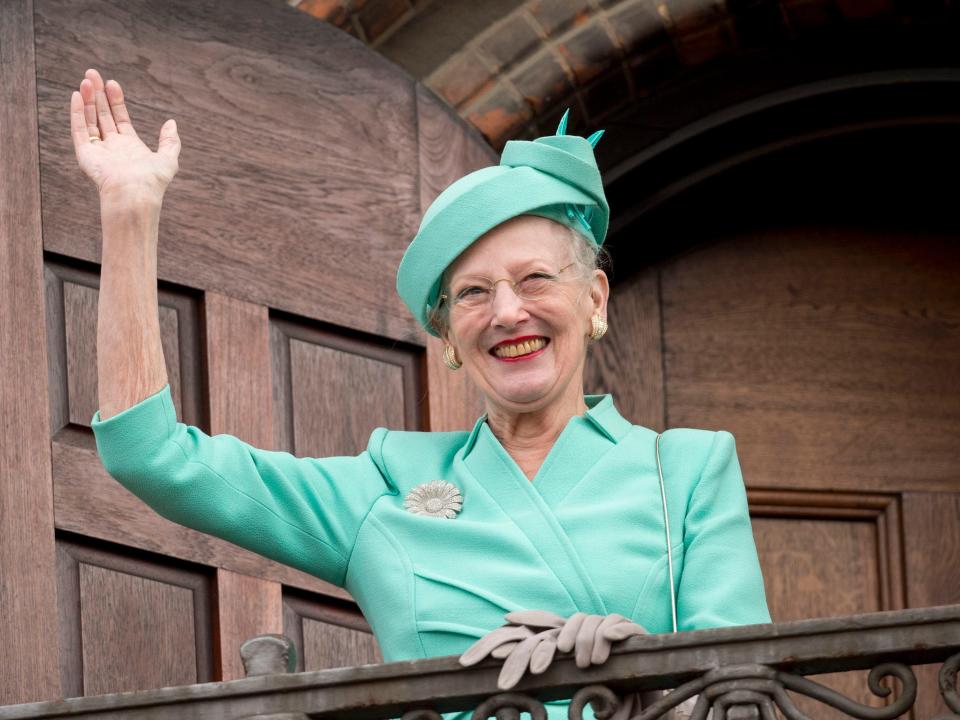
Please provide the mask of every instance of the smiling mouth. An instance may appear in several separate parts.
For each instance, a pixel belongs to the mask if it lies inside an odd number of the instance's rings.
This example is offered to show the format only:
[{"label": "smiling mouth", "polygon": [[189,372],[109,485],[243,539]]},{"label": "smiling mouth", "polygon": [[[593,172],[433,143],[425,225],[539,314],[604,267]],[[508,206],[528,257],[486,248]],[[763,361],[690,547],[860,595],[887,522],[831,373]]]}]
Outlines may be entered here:
[{"label": "smiling mouth", "polygon": [[543,337],[530,337],[532,338],[520,339],[517,341],[509,341],[495,346],[490,352],[496,357],[502,359],[512,359],[519,358],[534,354],[546,347],[550,339]]}]

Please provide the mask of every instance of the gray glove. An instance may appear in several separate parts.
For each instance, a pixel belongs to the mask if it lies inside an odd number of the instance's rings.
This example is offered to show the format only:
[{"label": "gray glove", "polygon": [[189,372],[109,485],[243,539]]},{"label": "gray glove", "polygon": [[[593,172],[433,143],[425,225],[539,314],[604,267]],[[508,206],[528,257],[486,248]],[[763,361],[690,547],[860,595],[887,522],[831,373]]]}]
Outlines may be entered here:
[{"label": "gray glove", "polygon": [[557,651],[564,653],[575,652],[576,667],[583,668],[604,663],[610,655],[612,643],[636,635],[648,634],[643,627],[618,614],[605,616],[576,613],[567,619],[546,611],[531,610],[508,613],[505,617],[509,624],[496,629],[481,638],[461,655],[459,661],[464,666],[474,665],[489,656],[505,660],[498,679],[498,687],[504,691],[516,685],[528,669],[533,674],[540,674],[546,670]]}]

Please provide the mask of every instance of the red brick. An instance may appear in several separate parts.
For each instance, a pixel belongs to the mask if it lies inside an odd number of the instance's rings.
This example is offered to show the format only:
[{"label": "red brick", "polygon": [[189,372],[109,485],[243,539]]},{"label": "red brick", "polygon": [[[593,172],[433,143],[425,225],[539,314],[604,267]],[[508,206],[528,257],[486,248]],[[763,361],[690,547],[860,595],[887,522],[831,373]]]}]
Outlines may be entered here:
[{"label": "red brick", "polygon": [[526,5],[531,16],[541,28],[545,36],[549,37],[557,35],[572,26],[586,21],[590,13],[590,7],[587,0],[534,0]]},{"label": "red brick", "polygon": [[733,54],[736,49],[729,27],[725,22],[705,29],[699,32],[685,34],[680,37],[675,38],[675,46],[682,63],[688,67],[701,65],[717,58]]},{"label": "red brick", "polygon": [[573,71],[580,86],[583,86],[610,67],[611,63],[618,62],[619,58],[618,50],[609,34],[600,23],[594,21],[559,41],[556,46],[557,51],[561,53],[569,66]]},{"label": "red brick", "polygon": [[727,13],[721,0],[661,0],[660,4],[665,6],[671,19],[673,32],[683,34],[696,32],[712,26],[726,18]]},{"label": "red brick", "polygon": [[475,101],[462,113],[471,124],[478,129],[495,149],[500,150],[505,143],[516,135],[522,132],[532,116],[529,106],[517,98],[502,84],[498,84]]},{"label": "red brick", "polygon": [[460,106],[491,87],[493,83],[493,76],[481,58],[472,50],[467,50],[456,55],[444,63],[427,78],[426,83],[432,90],[442,97],[453,107]]},{"label": "red brick", "polygon": [[493,64],[498,69],[506,68],[533,54],[541,44],[541,38],[523,13],[513,13],[506,22],[499,24],[479,42],[478,48]]},{"label": "red brick", "polygon": [[574,87],[564,69],[548,48],[544,48],[534,58],[515,69],[509,76],[510,80],[532,108],[534,113],[538,114],[546,107],[550,107],[574,92]]},{"label": "red brick", "polygon": [[368,0],[357,14],[357,19],[368,42],[373,42],[400,21],[413,9],[409,0]]},{"label": "red brick", "polygon": [[297,5],[297,9],[315,17],[319,18],[337,26],[345,29],[351,25],[350,17],[339,0],[303,0]]},{"label": "red brick", "polygon": [[649,0],[627,0],[613,10],[608,17],[608,23],[616,35],[625,54],[644,53],[649,52],[669,41],[663,21]]}]

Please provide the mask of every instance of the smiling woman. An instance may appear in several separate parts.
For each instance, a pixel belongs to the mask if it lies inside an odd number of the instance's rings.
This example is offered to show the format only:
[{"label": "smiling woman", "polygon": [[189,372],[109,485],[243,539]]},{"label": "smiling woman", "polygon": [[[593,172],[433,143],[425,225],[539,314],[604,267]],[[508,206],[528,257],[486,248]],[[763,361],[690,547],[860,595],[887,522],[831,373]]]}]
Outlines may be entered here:
[{"label": "smiling woman", "polygon": [[[505,659],[500,686],[511,687],[528,671],[543,672],[557,652],[574,652],[581,667],[606,661],[612,643],[631,635],[769,621],[734,440],[728,432],[680,429],[659,433],[623,419],[610,396],[583,396],[584,360],[590,343],[604,336],[609,285],[596,260],[607,231],[609,211],[593,152],[599,133],[586,138],[566,134],[565,119],[555,136],[507,144],[500,165],[479,170],[453,183],[430,206],[398,269],[397,291],[426,331],[442,336],[450,370],[462,369],[483,393],[487,411],[469,432],[423,433],[375,429],[364,452],[354,457],[305,458],[257,449],[229,435],[211,436],[176,419],[159,338],[156,287],[157,232],[163,192],[176,173],[180,142],[174,122],[163,125],[158,152],[150,151],[133,130],[120,86],[90,70],[71,100],[72,135],[79,164],[100,190],[104,245],[98,331],[99,411],[91,422],[102,462],[112,476],[167,518],[232,542],[346,588],[367,616],[387,661],[460,653],[466,665],[490,655]],[[566,701],[548,705],[551,716],[566,717]]]},{"label": "smiling woman", "polygon": [[[594,317],[605,318],[609,286],[605,272],[583,266],[576,257],[571,234],[553,220],[533,215],[522,215],[505,222],[486,233],[458,257],[446,272],[450,299],[446,303],[442,293],[440,307],[449,306],[448,320],[442,334],[485,399],[488,423],[528,478],[533,478],[562,427],[552,437],[542,431],[550,420],[541,413],[571,417],[586,412],[582,383],[587,344],[591,336]],[[537,438],[539,443],[524,442],[528,438]]]}]

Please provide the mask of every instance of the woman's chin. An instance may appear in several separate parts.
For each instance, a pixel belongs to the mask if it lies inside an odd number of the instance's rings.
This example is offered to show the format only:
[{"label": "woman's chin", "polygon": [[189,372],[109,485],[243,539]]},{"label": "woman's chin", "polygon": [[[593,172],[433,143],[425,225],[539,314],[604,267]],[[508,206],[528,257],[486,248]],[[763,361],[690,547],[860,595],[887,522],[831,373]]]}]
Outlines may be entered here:
[{"label": "woman's chin", "polygon": [[499,383],[489,389],[488,398],[497,405],[517,411],[527,411],[537,409],[549,400],[553,384],[543,379],[526,379],[521,381],[519,378],[511,382]]}]

